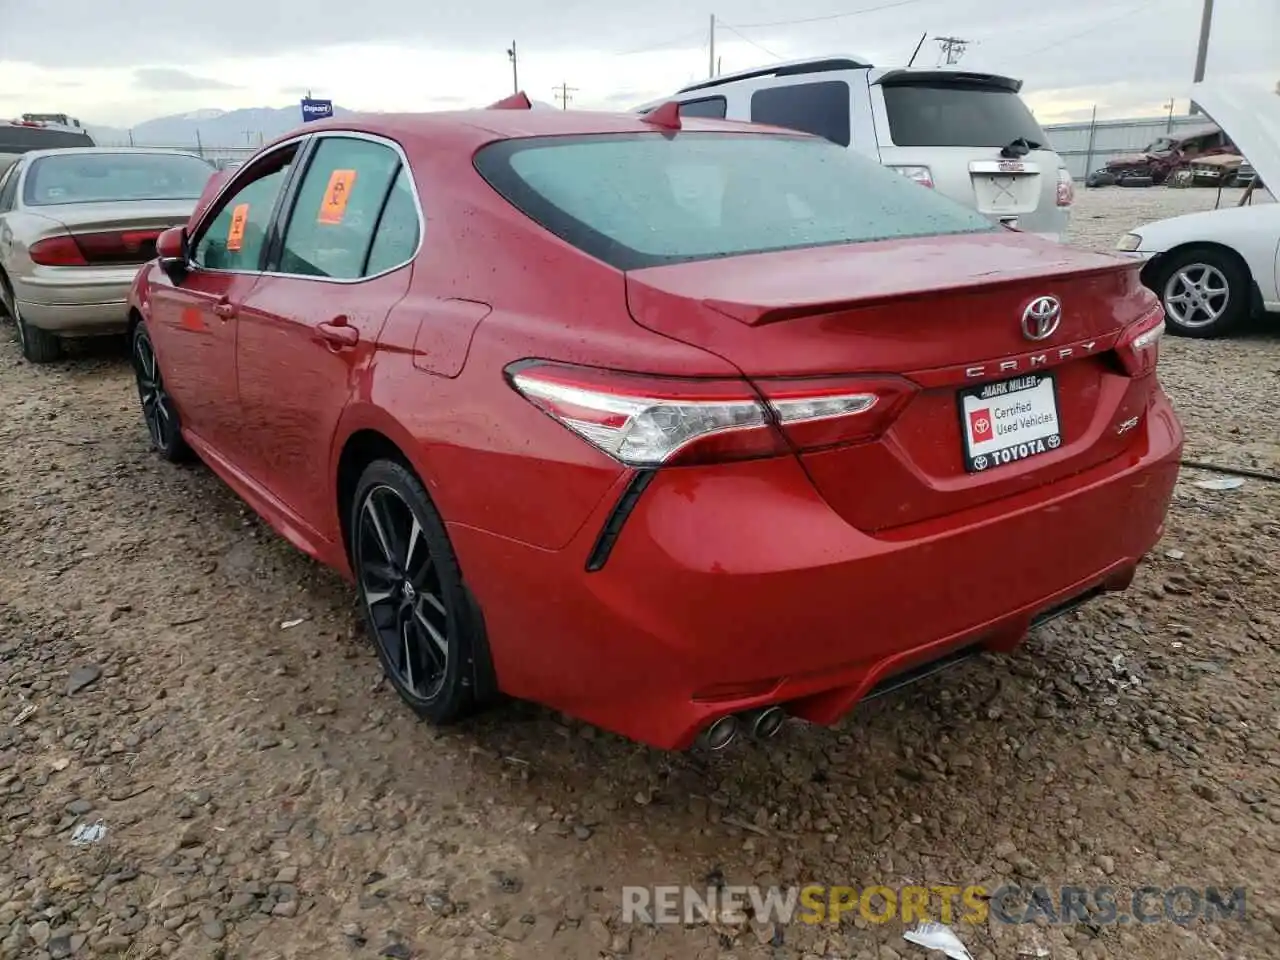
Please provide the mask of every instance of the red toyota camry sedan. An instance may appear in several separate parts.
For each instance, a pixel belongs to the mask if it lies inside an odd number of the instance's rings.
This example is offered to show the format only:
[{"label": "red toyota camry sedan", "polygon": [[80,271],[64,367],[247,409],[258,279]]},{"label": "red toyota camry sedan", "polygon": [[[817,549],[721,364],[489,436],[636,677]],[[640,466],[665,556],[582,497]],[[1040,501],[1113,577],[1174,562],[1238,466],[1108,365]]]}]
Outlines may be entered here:
[{"label": "red toyota camry sedan", "polygon": [[413,710],[443,724],[501,693],[540,702],[657,747],[724,746],[738,732],[771,735],[785,714],[831,725],[860,701],[982,650],[1011,650],[1036,623],[1129,582],[1159,536],[1178,470],[1182,431],[1155,374],[1164,318],[1131,262],[1022,236],[824,139],[774,128],[679,116],[672,104],[645,116],[531,110],[520,96],[482,111],[324,120],[273,143],[211,185],[188,225],[165,233],[132,290],[132,344],[139,396],[153,446],[168,460],[195,453],[293,545],[353,579],[387,676]]}]

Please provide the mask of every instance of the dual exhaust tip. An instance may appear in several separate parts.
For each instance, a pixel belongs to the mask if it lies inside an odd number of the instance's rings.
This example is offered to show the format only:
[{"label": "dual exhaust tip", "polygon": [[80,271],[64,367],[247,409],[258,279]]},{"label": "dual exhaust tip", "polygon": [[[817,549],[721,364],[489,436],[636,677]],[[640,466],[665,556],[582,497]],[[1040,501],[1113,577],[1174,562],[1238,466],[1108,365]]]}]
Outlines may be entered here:
[{"label": "dual exhaust tip", "polygon": [[775,705],[744,712],[740,714],[731,714],[719,718],[706,727],[698,737],[698,744],[709,751],[719,751],[725,749],[736,739],[739,733],[744,731],[754,739],[761,740],[772,738],[780,731],[786,718],[786,712],[780,707]]}]

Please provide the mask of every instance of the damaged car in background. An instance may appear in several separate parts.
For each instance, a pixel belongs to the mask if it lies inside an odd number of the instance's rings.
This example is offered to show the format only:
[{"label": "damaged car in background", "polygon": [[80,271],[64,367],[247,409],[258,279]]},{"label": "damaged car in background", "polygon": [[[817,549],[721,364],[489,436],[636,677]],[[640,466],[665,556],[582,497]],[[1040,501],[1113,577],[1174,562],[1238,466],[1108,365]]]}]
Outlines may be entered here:
[{"label": "damaged car in background", "polygon": [[[1194,213],[1145,224],[1120,238],[1116,250],[1143,261],[1142,281],[1161,298],[1170,333],[1197,338],[1217,338],[1235,332],[1252,316],[1280,316],[1280,204],[1266,194],[1257,176],[1250,176],[1249,202],[1239,206]],[[1255,168],[1266,182],[1280,183],[1280,95],[1265,90],[1206,82],[1195,86],[1194,100],[1235,138],[1250,161],[1250,174]]]}]

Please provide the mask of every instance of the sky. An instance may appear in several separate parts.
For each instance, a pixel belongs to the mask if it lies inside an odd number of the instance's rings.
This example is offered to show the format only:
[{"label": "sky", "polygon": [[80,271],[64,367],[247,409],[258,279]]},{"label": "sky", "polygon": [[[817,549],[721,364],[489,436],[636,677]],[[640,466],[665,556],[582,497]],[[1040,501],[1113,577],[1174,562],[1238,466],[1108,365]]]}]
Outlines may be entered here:
[{"label": "sky", "polygon": [[[158,3],[152,0],[0,0],[0,117],[29,112],[66,112],[90,124],[126,127],[154,117],[211,108],[293,105],[306,90],[353,110],[426,110],[481,106],[511,92],[514,81],[507,49],[516,41],[519,86],[535,99],[556,103],[556,85],[568,84],[573,108],[627,109],[709,75],[709,14],[717,14],[716,53],[725,74],[782,60],[846,52],[888,67],[905,64],[923,33],[929,33],[916,65],[938,63],[938,35],[969,40],[960,64],[1023,78],[1025,97],[1042,123],[1087,119],[1096,104],[1099,118],[1163,115],[1172,96],[1183,113],[1193,71],[1203,0],[716,0],[706,9],[674,0],[605,4],[583,0],[478,0],[456,6],[406,0],[220,0],[215,3]],[[1206,75],[1256,80],[1270,89],[1280,80],[1280,2],[1276,0],[1217,0]]]}]

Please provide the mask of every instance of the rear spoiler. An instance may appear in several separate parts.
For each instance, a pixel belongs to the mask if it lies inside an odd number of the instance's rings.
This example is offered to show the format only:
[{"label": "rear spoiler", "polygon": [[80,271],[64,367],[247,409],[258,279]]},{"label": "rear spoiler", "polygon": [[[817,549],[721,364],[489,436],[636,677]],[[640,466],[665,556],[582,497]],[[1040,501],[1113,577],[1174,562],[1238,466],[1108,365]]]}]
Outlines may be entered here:
[{"label": "rear spoiler", "polygon": [[948,85],[986,88],[1018,93],[1024,81],[1000,75],[950,70],[913,70],[899,69],[889,71],[873,82],[883,86],[934,85],[941,86]]}]

